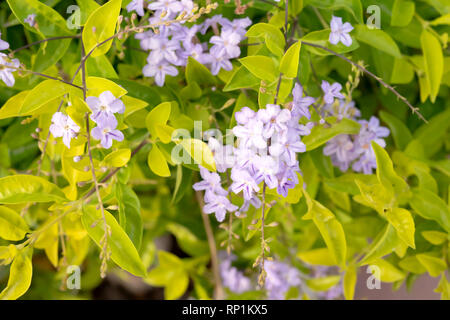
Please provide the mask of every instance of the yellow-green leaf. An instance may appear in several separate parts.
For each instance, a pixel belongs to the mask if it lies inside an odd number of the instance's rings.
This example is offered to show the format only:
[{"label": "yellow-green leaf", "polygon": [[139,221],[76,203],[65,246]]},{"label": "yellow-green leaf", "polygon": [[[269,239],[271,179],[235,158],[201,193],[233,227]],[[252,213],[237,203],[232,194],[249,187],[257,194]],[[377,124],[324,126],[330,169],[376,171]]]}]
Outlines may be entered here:
[{"label": "yellow-green leaf", "polygon": [[402,240],[410,247],[414,249],[415,245],[414,237],[415,229],[414,221],[411,214],[408,210],[401,208],[394,208],[386,212],[386,216],[387,220],[391,223],[396,230],[399,237]]},{"label": "yellow-green leaf", "polygon": [[354,266],[350,266],[346,271],[343,280],[343,289],[344,297],[348,300],[353,300],[357,278],[357,268]]},{"label": "yellow-green leaf", "polygon": [[328,248],[321,248],[317,249],[313,249],[305,252],[301,252],[297,253],[297,257],[301,260],[309,264],[314,265],[332,266],[335,265],[335,261],[333,257]]},{"label": "yellow-green leaf", "polygon": [[447,241],[449,237],[446,233],[438,231],[422,231],[421,233],[424,238],[431,243],[435,245],[440,245]]},{"label": "yellow-green leaf", "polygon": [[166,160],[162,152],[161,152],[156,144],[153,144],[151,151],[149,153],[147,161],[150,168],[154,173],[158,175],[163,177],[167,177],[170,176],[170,171]]},{"label": "yellow-green leaf", "polygon": [[45,80],[39,84],[30,91],[26,97],[20,110],[20,114],[28,114],[38,109],[44,105],[57,98],[61,97],[66,94],[71,90],[71,86],[56,80]]},{"label": "yellow-green leaf", "polygon": [[214,157],[210,149],[206,143],[200,140],[196,139],[187,138],[180,141],[179,143],[189,154],[194,161],[198,164],[211,171],[215,172],[216,170],[215,162]]},{"label": "yellow-green leaf", "polygon": [[430,100],[434,103],[440,88],[441,83],[443,74],[444,62],[443,54],[442,49],[440,42],[432,33],[425,29],[422,33],[420,38],[421,42],[422,49],[424,56],[424,64],[426,77],[430,90]]},{"label": "yellow-green leaf", "polygon": [[425,268],[432,277],[436,277],[438,276],[446,270],[447,270],[447,266],[445,261],[444,260],[431,255],[429,254],[423,253],[421,254],[417,254],[416,256],[419,261]]},{"label": "yellow-green leaf", "polygon": [[115,151],[112,152],[105,157],[103,161],[107,166],[118,167],[122,167],[126,165],[130,159],[131,155],[131,151],[128,147],[123,149],[119,149]]},{"label": "yellow-green leaf", "polygon": [[270,83],[274,82],[276,80],[278,72],[275,64],[272,58],[266,56],[258,55],[250,56],[239,59],[242,65],[247,69],[255,76],[260,79],[264,80]]},{"label": "yellow-green leaf", "polygon": [[0,294],[0,300],[15,300],[23,295],[27,291],[30,286],[32,277],[32,264],[31,259],[32,249],[27,249],[24,251],[20,252],[15,256],[14,260],[11,265],[9,279],[6,287]]},{"label": "yellow-green leaf", "polygon": [[23,218],[15,211],[9,208],[4,206],[0,206],[0,238],[7,240],[15,241],[22,240],[29,229],[27,224]]},{"label": "yellow-green leaf", "polygon": [[[111,0],[94,11],[89,17],[84,27],[82,35],[82,39],[86,54],[87,54],[99,44],[114,35],[115,30],[121,7],[122,0]],[[109,41],[94,50],[91,56],[96,57],[105,54],[109,49],[113,41]]]},{"label": "yellow-green leaf", "polygon": [[297,76],[299,62],[301,45],[301,41],[298,41],[292,45],[286,52],[282,58],[280,64],[280,72],[281,72],[288,77],[293,78]]},{"label": "yellow-green leaf", "polygon": [[171,111],[171,102],[163,102],[152,109],[148,114],[146,118],[146,125],[153,138],[159,137],[156,131],[156,125],[165,125],[169,119]]}]

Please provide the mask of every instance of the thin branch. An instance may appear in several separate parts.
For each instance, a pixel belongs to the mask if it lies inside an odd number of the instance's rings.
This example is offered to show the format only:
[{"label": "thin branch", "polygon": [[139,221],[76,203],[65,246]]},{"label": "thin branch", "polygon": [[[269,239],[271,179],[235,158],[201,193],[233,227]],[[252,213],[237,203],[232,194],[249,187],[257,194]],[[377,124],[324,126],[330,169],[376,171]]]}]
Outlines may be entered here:
[{"label": "thin branch", "polygon": [[214,236],[208,215],[203,212],[204,203],[201,192],[197,191],[195,193],[197,201],[199,204],[201,209],[201,213],[205,230],[207,237],[211,258],[211,264],[213,272],[214,282],[215,283],[214,288],[214,300],[222,300],[224,297],[224,292],[220,275],[218,257],[216,245]]},{"label": "thin branch", "polygon": [[65,39],[76,39],[81,38],[81,34],[79,35],[66,36],[62,36],[52,37],[48,38],[33,42],[23,46],[11,51],[10,54],[14,54],[20,51],[28,48],[38,44],[50,41]]},{"label": "thin branch", "polygon": [[397,98],[404,102],[411,110],[413,114],[415,114],[422,120],[426,123],[428,122],[422,115],[419,111],[419,109],[411,105],[410,102],[391,86],[384,81],[380,78],[368,70],[364,67],[354,62],[343,55],[336,52],[326,47],[316,44],[307,42],[300,40],[305,45],[313,47],[322,49],[342,59],[356,67],[368,75],[373,78],[397,96]]}]

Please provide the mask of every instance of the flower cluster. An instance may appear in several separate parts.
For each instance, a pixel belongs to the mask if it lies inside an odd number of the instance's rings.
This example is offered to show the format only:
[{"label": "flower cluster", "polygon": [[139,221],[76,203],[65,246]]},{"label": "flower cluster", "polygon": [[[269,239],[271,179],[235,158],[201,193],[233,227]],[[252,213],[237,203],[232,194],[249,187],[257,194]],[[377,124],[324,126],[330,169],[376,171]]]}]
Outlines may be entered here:
[{"label": "flower cluster", "polygon": [[85,99],[92,112],[90,118],[98,125],[91,130],[91,134],[93,138],[100,141],[103,148],[108,149],[112,146],[113,140],[122,141],[124,137],[123,133],[116,129],[118,122],[114,114],[117,113],[122,114],[125,110],[125,106],[121,100],[117,98],[109,91],[104,91],[98,97],[90,96]]},{"label": "flower cluster", "polygon": [[76,138],[80,130],[80,128],[69,116],[64,114],[61,112],[57,112],[53,114],[50,127],[49,129],[52,134],[55,138],[62,137],[64,143],[70,150],[70,142],[72,138]]},{"label": "flower cluster", "polygon": [[298,269],[287,264],[279,261],[271,261],[265,260],[265,269],[267,273],[266,281],[264,286],[267,291],[268,299],[273,300],[283,300],[286,298],[286,294],[291,287],[299,287],[302,283],[300,275],[300,271]]},{"label": "flower cluster", "polygon": [[323,150],[324,154],[331,157],[332,162],[335,166],[339,167],[341,171],[347,171],[351,165],[352,171],[359,172],[366,174],[371,174],[376,167],[376,158],[370,142],[374,141],[382,147],[387,146],[383,138],[389,136],[390,132],[387,128],[380,126],[380,122],[378,118],[373,115],[368,121],[359,119],[361,113],[355,107],[352,101],[348,102],[343,100],[339,100],[335,103],[325,106],[329,113],[337,117],[338,119],[347,118],[358,121],[361,125],[360,132],[356,135],[348,135],[344,134],[336,136],[327,143]]},{"label": "flower cluster", "polygon": [[220,252],[221,260],[219,268],[220,268],[220,273],[223,284],[224,287],[229,289],[231,292],[239,294],[243,293],[247,291],[251,290],[251,282],[249,278],[244,275],[242,271],[239,271],[236,267],[232,266],[232,262],[237,258],[233,255],[227,255],[224,251]]},{"label": "flower cluster", "polygon": [[[233,212],[237,215],[248,210],[251,205],[258,209],[261,205],[261,201],[258,196],[261,191],[261,187],[264,183],[269,189],[275,189],[279,195],[286,197],[289,189],[294,188],[299,182],[298,175],[300,171],[297,154],[306,151],[306,147],[301,140],[301,136],[308,135],[311,131],[313,123],[300,124],[300,119],[304,117],[309,120],[311,116],[308,107],[316,100],[310,97],[303,96],[303,88],[297,83],[293,91],[293,101],[288,104],[288,108],[282,108],[278,105],[269,104],[264,108],[255,111],[245,106],[234,114],[237,124],[231,131],[238,139],[235,145],[228,144],[224,145],[210,133],[205,134],[210,148],[214,155],[217,170],[220,174],[231,168],[231,179],[228,191],[222,187],[220,175],[216,173],[212,173],[204,168],[199,168],[203,180],[193,185],[195,191],[205,190],[205,205],[203,209],[205,213],[215,213],[217,221],[223,221],[227,212]],[[242,194],[245,203],[239,208],[231,203],[228,197],[229,193]]]},{"label": "flower cluster", "polygon": [[[189,56],[209,67],[213,75],[217,75],[222,68],[229,71],[233,68],[230,59],[239,57],[240,51],[239,43],[243,40],[246,29],[251,23],[250,19],[236,19],[231,21],[221,15],[216,15],[201,24],[195,24],[190,27],[184,26],[182,22],[172,23],[159,27],[157,33],[151,30],[135,35],[140,41],[141,50],[149,51],[146,64],[142,70],[145,77],[154,77],[156,85],[160,86],[164,85],[166,75],[174,76],[178,74],[177,66],[186,66]],[[191,0],[159,0],[149,4],[147,8],[155,12],[149,20],[150,24],[172,20],[184,12],[189,13],[195,7]],[[127,11],[136,11],[141,17],[144,13],[144,5],[142,0],[134,0],[127,7]],[[209,43],[201,43],[196,34],[206,34],[211,27],[215,35],[210,38]]]},{"label": "flower cluster", "polygon": [[[0,52],[0,78],[6,85],[6,86],[10,87],[14,86],[15,80],[14,75],[13,77],[13,72],[15,72],[20,65],[20,63],[18,59],[11,59],[5,54]],[[9,43],[5,41],[0,39],[0,51],[3,50],[7,50],[9,47]],[[1,32],[0,35],[1,37]]]}]

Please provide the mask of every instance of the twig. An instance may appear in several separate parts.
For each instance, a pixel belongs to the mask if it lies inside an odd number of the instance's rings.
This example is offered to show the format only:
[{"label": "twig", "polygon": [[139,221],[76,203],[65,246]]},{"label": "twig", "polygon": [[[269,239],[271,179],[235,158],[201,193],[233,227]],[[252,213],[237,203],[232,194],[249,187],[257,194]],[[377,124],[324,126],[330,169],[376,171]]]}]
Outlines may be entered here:
[{"label": "twig", "polygon": [[422,115],[419,111],[419,109],[411,105],[408,100],[404,97],[397,91],[391,86],[385,82],[380,78],[368,70],[364,67],[356,63],[344,56],[328,48],[321,45],[316,44],[307,42],[300,40],[304,44],[312,47],[319,48],[328,52],[342,59],[356,67],[368,75],[373,78],[397,96],[397,98],[404,102],[411,110],[413,114],[415,114],[422,120],[426,123],[428,122]]},{"label": "twig", "polygon": [[212,229],[209,219],[208,215],[204,213],[203,209],[204,205],[204,202],[202,197],[201,192],[197,191],[195,193],[197,201],[199,204],[201,209],[201,213],[205,230],[207,237],[211,258],[211,264],[213,272],[215,286],[214,284],[214,300],[221,300],[224,298],[224,294],[219,268],[219,264],[217,250],[215,240]]},{"label": "twig", "polygon": [[11,51],[10,54],[14,54],[20,51],[28,48],[35,45],[46,42],[51,41],[65,39],[76,39],[81,38],[81,34],[77,35],[69,36],[62,36],[52,37],[36,41],[23,46]]}]

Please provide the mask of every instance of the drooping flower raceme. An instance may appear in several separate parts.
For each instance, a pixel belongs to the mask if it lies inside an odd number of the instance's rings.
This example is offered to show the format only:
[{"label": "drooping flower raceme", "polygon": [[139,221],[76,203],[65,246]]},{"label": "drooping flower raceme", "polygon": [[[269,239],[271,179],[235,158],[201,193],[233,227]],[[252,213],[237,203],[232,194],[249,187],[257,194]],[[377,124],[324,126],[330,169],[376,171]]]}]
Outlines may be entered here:
[{"label": "drooping flower raceme", "polygon": [[56,112],[52,117],[51,124],[49,129],[52,134],[55,138],[62,137],[63,143],[68,147],[66,148],[70,148],[70,142],[72,138],[76,138],[80,130],[80,128],[70,117],[66,115],[61,112]]},{"label": "drooping flower raceme", "polygon": [[[221,15],[217,15],[205,20],[204,23],[193,25],[189,27],[183,25],[183,21],[175,22],[160,26],[158,34],[152,31],[141,32],[135,36],[140,42],[141,49],[150,52],[143,70],[143,76],[148,77],[153,77],[157,86],[163,86],[166,80],[166,76],[178,76],[178,66],[186,66],[189,56],[210,68],[212,74],[217,75],[221,69],[232,70],[231,59],[239,57],[241,51],[239,45],[244,38],[247,27],[251,24],[251,20],[247,18],[230,21]],[[188,14],[193,10],[194,4],[192,0],[160,0],[149,3],[148,9],[153,10],[153,14],[149,19],[150,24],[173,20],[179,15],[184,12]],[[135,11],[142,17],[145,13],[145,6],[141,0],[134,0],[127,7],[127,11]],[[215,31],[209,42],[201,42],[197,36],[198,32],[205,35],[211,27]]]},{"label": "drooping flower raceme", "polygon": [[225,252],[221,251],[219,254],[220,260],[221,260],[219,268],[220,268],[220,273],[224,287],[229,289],[233,293],[240,294],[245,292],[251,290],[251,283],[250,279],[245,276],[242,271],[239,271],[236,267],[232,266],[232,262],[237,258],[233,255],[228,256]]},{"label": "drooping flower raceme", "polygon": [[329,38],[329,42],[332,44],[336,45],[340,42],[341,42],[346,46],[348,47],[352,45],[352,39],[349,33],[354,29],[352,25],[348,22],[343,23],[342,18],[333,16],[330,25],[331,30]]},{"label": "drooping flower raceme", "polygon": [[267,273],[265,284],[265,288],[267,291],[268,298],[272,300],[284,300],[286,296],[287,291],[292,287],[296,287],[300,286],[301,282],[300,274],[299,270],[285,263],[278,261],[271,261],[265,260],[265,269]]}]

